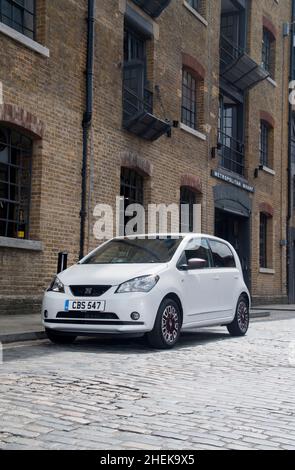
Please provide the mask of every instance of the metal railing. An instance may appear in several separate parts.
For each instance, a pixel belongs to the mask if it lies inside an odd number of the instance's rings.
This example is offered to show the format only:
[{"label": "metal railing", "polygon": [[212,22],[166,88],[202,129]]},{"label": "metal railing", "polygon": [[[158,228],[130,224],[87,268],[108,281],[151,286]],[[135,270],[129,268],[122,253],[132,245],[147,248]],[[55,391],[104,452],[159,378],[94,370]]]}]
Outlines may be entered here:
[{"label": "metal railing", "polygon": [[124,84],[123,89],[123,113],[124,121],[127,121],[132,118],[144,111],[152,113],[153,109],[153,93],[145,88],[143,91],[143,97],[137,96],[139,95],[129,88]]},{"label": "metal railing", "polygon": [[219,147],[220,163],[222,167],[242,176],[244,176],[244,143],[235,139],[228,135],[220,131],[219,132]]},{"label": "metal railing", "polygon": [[221,71],[225,70],[231,63],[237,59],[243,54],[244,50],[237,45],[239,44],[234,44],[231,40],[226,37],[225,35],[221,34],[220,39],[220,65]]}]

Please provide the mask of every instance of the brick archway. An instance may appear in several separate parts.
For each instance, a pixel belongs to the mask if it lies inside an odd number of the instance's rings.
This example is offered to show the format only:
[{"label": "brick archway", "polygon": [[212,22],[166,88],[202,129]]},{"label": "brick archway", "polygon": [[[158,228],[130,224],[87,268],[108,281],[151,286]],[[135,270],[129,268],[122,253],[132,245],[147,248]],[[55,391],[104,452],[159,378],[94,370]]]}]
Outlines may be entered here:
[{"label": "brick archway", "polygon": [[277,35],[277,30],[276,28],[270,19],[265,16],[263,16],[263,27],[269,31],[273,37],[274,41],[276,39]]},{"label": "brick archway", "polygon": [[142,175],[146,177],[151,177],[153,173],[153,166],[147,159],[140,157],[137,153],[133,152],[125,151],[120,154],[120,166],[122,167],[129,168],[135,170]]},{"label": "brick archway", "polygon": [[188,69],[199,79],[204,80],[205,78],[206,72],[204,66],[194,57],[186,53],[182,53],[182,66]]},{"label": "brick archway", "polygon": [[185,174],[181,176],[180,186],[183,187],[187,187],[193,191],[197,192],[202,194],[202,183],[200,178],[199,177],[188,174]]},{"label": "brick archway", "polygon": [[274,210],[272,206],[268,203],[261,203],[259,207],[260,212],[261,212],[268,216],[269,217],[273,217],[274,215]]},{"label": "brick archway", "polygon": [[268,112],[261,110],[260,113],[260,119],[268,124],[271,128],[275,128],[275,121],[272,115]]},{"label": "brick archway", "polygon": [[38,139],[42,139],[44,134],[44,123],[31,113],[16,105],[8,104],[2,104],[0,107],[0,122],[9,124],[25,130],[32,135],[33,138]]}]

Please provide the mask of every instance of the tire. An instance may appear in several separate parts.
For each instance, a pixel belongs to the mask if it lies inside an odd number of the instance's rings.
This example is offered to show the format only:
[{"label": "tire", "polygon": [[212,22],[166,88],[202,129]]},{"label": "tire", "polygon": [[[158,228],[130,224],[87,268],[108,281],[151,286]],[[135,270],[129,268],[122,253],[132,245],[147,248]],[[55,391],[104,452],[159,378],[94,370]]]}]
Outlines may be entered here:
[{"label": "tire", "polygon": [[227,326],[228,331],[232,336],[237,337],[245,336],[247,332],[249,327],[250,317],[249,306],[249,302],[246,296],[242,295],[239,299],[237,304],[235,317],[232,323]]},{"label": "tire", "polygon": [[71,344],[75,341],[76,337],[75,335],[68,335],[60,333],[47,329],[46,328],[46,333],[48,338],[52,343],[57,344]]},{"label": "tire", "polygon": [[181,327],[181,313],[179,305],[173,300],[169,298],[163,300],[159,308],[155,322],[153,330],[147,334],[147,338],[149,343],[153,348],[160,349],[170,349],[174,347],[179,339]]}]

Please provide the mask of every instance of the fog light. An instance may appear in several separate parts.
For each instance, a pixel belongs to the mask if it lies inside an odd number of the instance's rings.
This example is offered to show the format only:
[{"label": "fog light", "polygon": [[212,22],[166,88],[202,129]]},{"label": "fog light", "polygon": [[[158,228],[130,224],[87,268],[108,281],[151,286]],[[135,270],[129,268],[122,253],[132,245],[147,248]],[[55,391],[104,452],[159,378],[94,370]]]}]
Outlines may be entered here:
[{"label": "fog light", "polygon": [[131,315],[131,319],[135,321],[139,320],[140,318],[140,314],[137,312],[132,312]]},{"label": "fog light", "polygon": [[44,318],[48,318],[48,312],[46,309],[44,312]]}]

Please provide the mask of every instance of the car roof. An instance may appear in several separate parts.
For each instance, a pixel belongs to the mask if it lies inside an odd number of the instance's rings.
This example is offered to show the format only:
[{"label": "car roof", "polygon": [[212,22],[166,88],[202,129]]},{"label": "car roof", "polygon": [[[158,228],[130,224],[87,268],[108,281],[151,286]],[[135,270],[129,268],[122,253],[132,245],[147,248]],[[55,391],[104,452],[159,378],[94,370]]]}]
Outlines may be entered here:
[{"label": "car roof", "polygon": [[199,238],[197,237],[207,238],[223,242],[227,244],[231,244],[225,240],[212,235],[201,233],[191,233],[193,232],[185,233],[180,233],[175,232],[177,233],[148,233],[137,235],[132,235],[115,237],[114,239],[119,239],[124,240],[122,239],[153,238],[161,237],[182,238],[184,239],[194,237]]}]

